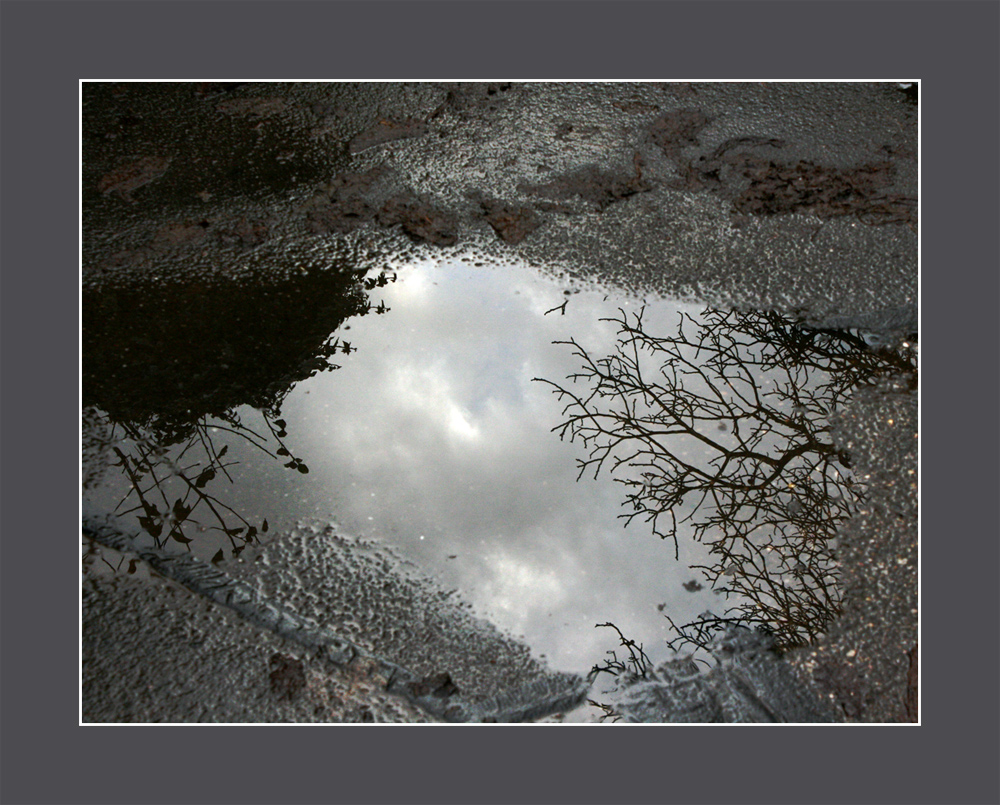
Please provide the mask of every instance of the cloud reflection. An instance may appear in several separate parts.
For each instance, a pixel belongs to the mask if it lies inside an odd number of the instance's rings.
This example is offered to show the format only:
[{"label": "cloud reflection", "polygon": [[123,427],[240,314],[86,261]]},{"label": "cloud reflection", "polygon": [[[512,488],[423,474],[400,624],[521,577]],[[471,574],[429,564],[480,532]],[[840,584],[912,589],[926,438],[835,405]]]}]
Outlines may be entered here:
[{"label": "cloud reflection", "polygon": [[[391,315],[354,320],[345,336],[359,348],[335,375],[314,377],[293,390],[282,409],[297,450],[308,456],[312,472],[291,497],[301,503],[305,494],[317,511],[331,510],[344,530],[387,539],[502,627],[520,635],[561,670],[588,670],[612,644],[594,625],[611,619],[638,635],[665,635],[664,620],[656,605],[665,602],[679,618],[703,610],[711,597],[683,591],[692,574],[674,562],[672,552],[640,527],[622,531],[620,489],[609,478],[576,480],[579,447],[562,442],[550,429],[559,422],[561,407],[547,388],[531,381],[535,376],[565,376],[575,368],[571,354],[551,342],[570,336],[599,348],[613,342],[614,330],[600,319],[620,307],[642,304],[585,291],[571,295],[563,313],[544,314],[567,299],[562,287],[520,268],[425,265],[400,270],[398,281],[381,292]],[[676,304],[654,303],[654,316],[668,318]]]}]

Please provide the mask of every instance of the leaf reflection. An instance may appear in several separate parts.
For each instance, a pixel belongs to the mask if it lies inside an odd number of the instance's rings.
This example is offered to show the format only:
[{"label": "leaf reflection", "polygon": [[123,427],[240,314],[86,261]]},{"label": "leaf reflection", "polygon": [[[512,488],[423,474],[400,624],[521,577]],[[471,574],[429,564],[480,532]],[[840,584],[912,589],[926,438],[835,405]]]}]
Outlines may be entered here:
[{"label": "leaf reflection", "polygon": [[224,430],[240,436],[270,455],[269,450],[258,442],[257,434],[242,425],[233,412],[220,419],[229,424],[229,428],[220,428],[221,421],[192,423],[193,434],[180,445],[168,450],[166,446],[155,442],[134,426],[109,420],[98,412],[106,421],[117,460],[114,464],[128,481],[128,490],[115,509],[115,513],[121,515],[135,514],[140,527],[161,549],[171,540],[187,547],[193,540],[193,534],[211,530],[226,535],[233,556],[238,556],[247,545],[257,542],[257,534],[267,530],[266,519],[256,526],[208,489],[220,475],[232,481],[227,470],[234,462],[223,461],[228,445],[216,450],[212,433]]},{"label": "leaf reflection", "polygon": [[[309,473],[306,462],[292,453],[280,406],[296,383],[318,373],[339,369],[332,356],[355,352],[358,348],[331,335],[348,318],[374,311],[365,291],[396,280],[382,272],[376,278],[362,280],[357,272],[332,272],[319,278],[305,276],[244,286],[227,281],[207,288],[189,280],[88,292],[84,296],[84,406],[109,433],[116,466],[129,487],[116,508],[117,515],[135,514],[140,527],[160,548],[172,541],[188,547],[199,532],[212,531],[224,535],[234,557],[268,530],[267,520],[252,522],[220,498],[220,481],[234,482],[228,470],[235,462],[225,459],[229,445],[215,445],[219,438],[238,438],[297,473]],[[243,405],[257,410],[265,426],[255,430],[242,421],[237,410]],[[383,302],[375,313],[388,311]]]}]

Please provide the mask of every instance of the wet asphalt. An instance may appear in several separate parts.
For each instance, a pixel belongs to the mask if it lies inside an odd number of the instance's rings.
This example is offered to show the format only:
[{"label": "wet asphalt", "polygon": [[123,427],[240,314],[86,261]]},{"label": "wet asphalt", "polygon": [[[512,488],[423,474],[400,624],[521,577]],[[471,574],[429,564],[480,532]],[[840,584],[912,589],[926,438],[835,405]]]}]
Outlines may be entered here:
[{"label": "wet asphalt", "polygon": [[[910,94],[896,84],[479,84],[98,84],[84,89],[84,290],[96,293],[172,279],[264,283],[338,263],[364,270],[435,254],[530,263],[574,282],[695,299],[710,305],[779,310],[815,325],[863,324],[889,343],[917,343],[917,108]],[[303,699],[281,698],[280,646],[256,644],[231,617],[153,580],[95,578],[86,582],[84,678],[108,678],[116,668],[130,670],[83,709],[94,720],[416,720],[423,716],[373,694],[371,680],[338,679],[325,688],[306,661]],[[844,613],[826,639],[789,657],[849,721],[892,722],[917,720],[917,394],[913,378],[899,378],[862,391],[834,421],[834,438],[869,485],[868,502],[842,532]],[[192,687],[176,688],[193,662],[191,628],[220,661]],[[110,622],[129,624],[127,640],[110,640]],[[178,607],[198,610],[185,620]]]}]

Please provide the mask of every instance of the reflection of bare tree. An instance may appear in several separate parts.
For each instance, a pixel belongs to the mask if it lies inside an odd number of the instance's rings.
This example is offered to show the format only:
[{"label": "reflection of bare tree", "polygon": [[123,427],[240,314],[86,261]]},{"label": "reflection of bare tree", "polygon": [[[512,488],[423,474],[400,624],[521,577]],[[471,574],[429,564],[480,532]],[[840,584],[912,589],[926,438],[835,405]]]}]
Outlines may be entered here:
[{"label": "reflection of bare tree", "polygon": [[563,423],[555,428],[562,438],[581,441],[588,453],[580,462],[580,475],[607,468],[626,489],[626,524],[638,517],[650,523],[654,534],[674,540],[676,556],[678,523],[689,522],[695,539],[709,546],[712,564],[698,567],[717,590],[742,601],[722,617],[695,624],[694,642],[705,644],[708,634],[736,623],[767,628],[785,648],[821,635],[839,609],[835,537],[838,525],[853,513],[862,490],[846,469],[849,458],[830,441],[827,417],[845,402],[852,389],[885,374],[915,371],[908,352],[874,351],[854,333],[806,329],[775,313],[708,311],[703,323],[683,315],[674,335],[652,336],[643,330],[642,312],[610,318],[619,328],[615,353],[595,359],[575,340],[568,341],[583,364],[568,387],[546,380],[565,404]]}]

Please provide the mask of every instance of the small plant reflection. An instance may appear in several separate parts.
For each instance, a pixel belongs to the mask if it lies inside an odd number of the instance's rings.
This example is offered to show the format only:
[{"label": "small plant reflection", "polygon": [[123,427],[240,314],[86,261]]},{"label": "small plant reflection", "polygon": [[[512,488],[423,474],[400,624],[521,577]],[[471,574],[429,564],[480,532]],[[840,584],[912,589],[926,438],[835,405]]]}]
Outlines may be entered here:
[{"label": "small plant reflection", "polygon": [[581,475],[606,469],[626,490],[626,525],[637,517],[650,524],[654,534],[672,540],[678,557],[678,524],[688,523],[695,540],[708,545],[712,563],[697,566],[715,591],[739,602],[720,617],[707,613],[693,623],[672,626],[679,636],[670,647],[691,644],[705,648],[714,635],[736,624],[770,633],[780,650],[807,643],[824,632],[840,610],[836,540],[837,528],[855,512],[863,496],[863,485],[849,473],[850,459],[830,439],[829,420],[857,388],[885,376],[905,374],[916,382],[915,353],[908,347],[873,349],[855,332],[810,330],[777,313],[707,310],[700,321],[683,314],[675,334],[656,336],[644,330],[643,311],[605,319],[619,327],[614,353],[595,358],[575,340],[558,342],[572,347],[583,366],[565,385],[541,378],[565,404],[564,421],[553,429],[562,438],[581,442],[588,452],[579,462]]},{"label": "small plant reflection", "polygon": [[[222,476],[233,483],[227,469],[234,463],[225,459],[229,445],[216,448],[212,433],[227,433],[238,436],[273,458],[285,457],[289,459],[284,466],[307,474],[308,468],[302,460],[292,455],[283,441],[286,423],[270,411],[261,414],[271,434],[265,437],[243,424],[235,412],[228,412],[212,420],[205,419],[191,424],[192,434],[178,446],[154,442],[138,428],[126,423],[108,422],[117,466],[128,481],[129,489],[114,511],[119,515],[135,514],[142,531],[150,536],[159,549],[171,540],[188,547],[193,540],[192,531],[214,530],[227,536],[233,556],[237,556],[269,528],[266,517],[258,524],[252,523],[210,491],[213,482]],[[221,548],[211,561],[219,561],[225,557]],[[273,438],[278,446],[273,452],[267,447]]]},{"label": "small plant reflection", "polygon": [[[653,669],[653,664],[643,649],[642,645],[624,636],[620,629],[612,623],[596,624],[596,628],[612,627],[619,636],[620,645],[628,650],[629,656],[620,660],[614,650],[606,652],[610,657],[605,659],[603,664],[595,664],[588,675],[588,681],[592,682],[601,673],[606,673],[614,677],[624,676],[629,679],[645,679]],[[610,719],[612,723],[618,722],[623,716],[610,705],[588,698],[588,704],[602,711],[598,721],[603,722]]]},{"label": "small plant reflection", "polygon": [[[229,361],[242,365],[252,360],[250,351],[257,355],[258,372],[251,384],[244,374],[241,385],[233,382],[230,365],[190,374],[188,352],[197,351],[189,339],[161,340],[151,349],[152,340],[143,334],[138,343],[149,353],[144,354],[127,339],[135,331],[133,318],[103,316],[85,339],[85,405],[103,422],[115,459],[112,465],[120,470],[129,488],[114,510],[117,515],[136,516],[140,528],[160,549],[173,540],[188,549],[199,533],[210,531],[225,535],[232,556],[237,556],[270,528],[266,518],[252,521],[221,499],[217,485],[222,478],[233,484],[229,469],[235,463],[226,457],[230,445],[217,446],[220,437],[238,437],[289,469],[304,474],[310,471],[304,460],[293,454],[286,441],[288,424],[281,417],[281,405],[296,382],[316,374],[341,368],[331,358],[359,351],[356,345],[322,333],[317,327],[337,328],[348,317],[389,311],[382,301],[375,308],[364,292],[396,280],[384,272],[355,284],[335,285],[340,294],[327,303],[320,322],[308,322],[309,334],[289,330],[289,343],[309,346],[283,346],[273,351],[292,358],[293,368],[260,353],[260,344],[242,336],[230,337],[228,330],[216,323],[207,330],[232,355],[235,340],[246,348]],[[139,371],[122,372],[120,355],[139,353],[140,358],[129,357],[130,366],[138,366],[141,358],[160,366],[179,366],[176,377],[166,387],[174,390],[173,396],[157,392],[164,377],[155,374],[150,385]],[[277,307],[260,314],[273,338],[284,332],[284,322],[293,311]],[[242,421],[236,409],[245,404],[260,413],[265,428],[253,429]],[[120,382],[111,384],[97,374],[110,369]],[[305,288],[285,295],[297,302],[305,300]],[[226,552],[221,547],[211,561],[222,561]],[[216,402],[226,400],[226,407],[219,413]],[[127,572],[136,571],[132,561]]]}]

